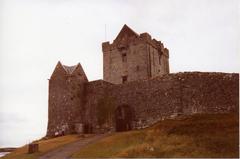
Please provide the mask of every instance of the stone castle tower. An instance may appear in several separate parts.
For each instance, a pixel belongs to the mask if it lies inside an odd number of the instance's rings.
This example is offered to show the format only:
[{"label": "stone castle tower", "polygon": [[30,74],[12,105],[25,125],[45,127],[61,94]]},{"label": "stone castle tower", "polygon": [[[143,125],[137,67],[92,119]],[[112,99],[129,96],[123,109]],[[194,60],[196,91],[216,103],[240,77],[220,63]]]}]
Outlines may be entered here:
[{"label": "stone castle tower", "polygon": [[143,33],[139,35],[126,25],[124,25],[120,32],[115,39],[111,45],[109,42],[105,42],[102,44],[103,58],[103,75],[104,75],[103,79],[108,82],[116,84],[121,84],[126,82],[152,78],[160,75],[169,73],[169,52],[167,48],[165,48],[162,42],[151,38],[151,36],[147,33]]},{"label": "stone castle tower", "polygon": [[[64,129],[65,133],[71,133],[75,130],[72,125],[77,122],[82,122],[83,112],[82,113],[84,102],[84,84],[88,82],[87,76],[86,76],[80,63],[76,65],[72,66],[67,66],[60,63],[62,62],[58,62],[49,80],[49,99],[48,104],[49,102],[48,117],[50,119],[56,119],[54,120],[48,120],[48,134],[54,134],[58,130]],[[56,129],[49,129],[53,127]]]}]

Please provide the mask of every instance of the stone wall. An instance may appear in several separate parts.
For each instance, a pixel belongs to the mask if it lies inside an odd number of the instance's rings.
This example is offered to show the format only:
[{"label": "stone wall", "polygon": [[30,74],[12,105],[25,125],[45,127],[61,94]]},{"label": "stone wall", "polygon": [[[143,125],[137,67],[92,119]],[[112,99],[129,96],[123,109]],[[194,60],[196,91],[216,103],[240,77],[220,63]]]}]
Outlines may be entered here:
[{"label": "stone wall", "polygon": [[108,131],[114,131],[115,127],[116,114],[115,110],[124,105],[130,107],[133,113],[132,122],[132,128],[136,129],[146,127],[158,121],[178,114],[211,113],[223,113],[235,111],[239,112],[239,75],[227,73],[214,73],[192,72],[180,73],[163,75],[150,80],[145,80],[130,82],[125,84],[117,85],[101,80],[88,82],[75,75],[68,76],[59,70],[62,76],[52,77],[49,82],[49,111],[48,136],[54,136],[56,132],[61,132],[63,129],[66,134],[75,132],[75,125],[88,125],[92,132],[96,133]]},{"label": "stone wall", "polygon": [[[93,125],[97,126],[97,118],[96,111],[94,112],[98,106],[98,102],[103,99],[111,100],[111,102],[114,106],[115,110],[118,106],[127,105],[134,109],[134,117],[133,124],[135,128],[144,127],[164,118],[169,117],[175,114],[211,113],[222,113],[232,111],[238,111],[239,100],[238,83],[238,74],[216,73],[207,73],[193,72],[191,73],[181,73],[165,75],[151,80],[137,81],[121,85],[111,85],[106,82],[92,83],[90,87],[87,88],[88,92],[92,92],[88,97],[87,101],[89,101],[86,106],[92,113],[92,115],[87,115],[87,118],[91,116]],[[114,127],[114,120],[110,126],[108,127]]]},{"label": "stone wall", "polygon": [[[133,81],[141,79],[147,79],[148,75],[147,69],[147,63],[146,58],[147,60],[146,45],[143,43],[139,43],[134,45],[129,46],[125,49],[120,50],[116,48],[112,50],[106,52],[105,51],[103,56],[104,58],[104,80],[108,81],[115,84],[122,84],[122,78],[123,76],[127,76],[127,81]],[[126,61],[122,61],[122,57],[124,53],[126,56],[124,57]]]},{"label": "stone wall", "polygon": [[110,83],[102,80],[95,80],[97,81],[92,81],[86,84],[86,92],[85,90],[86,96],[86,102],[85,107],[86,109],[85,113],[86,119],[85,117],[84,123],[97,123],[97,119],[96,116],[97,112],[97,107],[99,103],[99,101],[105,97],[106,97],[107,92],[110,87],[114,85]]}]

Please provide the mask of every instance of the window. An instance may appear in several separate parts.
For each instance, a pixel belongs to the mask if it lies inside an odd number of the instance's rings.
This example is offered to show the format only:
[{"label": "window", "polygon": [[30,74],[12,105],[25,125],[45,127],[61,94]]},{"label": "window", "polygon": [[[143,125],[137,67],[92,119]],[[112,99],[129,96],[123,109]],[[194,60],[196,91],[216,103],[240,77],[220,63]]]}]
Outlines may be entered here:
[{"label": "window", "polygon": [[123,53],[122,56],[122,62],[127,62],[127,57],[126,53]]},{"label": "window", "polygon": [[137,65],[136,67],[136,71],[139,71],[140,69],[141,68]]},{"label": "window", "polygon": [[127,81],[127,76],[122,76],[122,83],[126,83]]},{"label": "window", "polygon": [[157,54],[159,55],[159,65],[161,65],[161,53]]}]

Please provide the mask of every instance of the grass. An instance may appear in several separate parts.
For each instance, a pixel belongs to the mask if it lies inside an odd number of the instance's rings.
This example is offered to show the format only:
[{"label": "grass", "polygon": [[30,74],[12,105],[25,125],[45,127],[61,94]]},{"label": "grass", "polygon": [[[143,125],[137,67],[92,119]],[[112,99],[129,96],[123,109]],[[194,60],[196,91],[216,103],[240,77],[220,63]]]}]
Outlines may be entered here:
[{"label": "grass", "polygon": [[66,136],[65,136],[54,138],[49,139],[45,140],[41,140],[37,141],[39,144],[39,152],[31,154],[28,154],[28,146],[26,145],[20,148],[19,148],[3,157],[3,159],[35,159],[47,152],[69,143],[79,140],[80,140],[80,136],[79,138],[78,135],[68,135]]},{"label": "grass", "polygon": [[[71,156],[75,158],[84,158],[91,157],[89,158],[112,157],[163,157],[167,158],[168,157],[197,157],[220,158],[224,157],[228,158],[232,157],[237,158],[239,157],[239,122],[237,113],[231,113],[229,114],[198,114],[181,118],[164,120],[149,128],[140,130],[117,133],[111,135],[83,148]],[[49,139],[36,141],[39,143],[39,153],[27,154],[28,147],[24,146],[3,157],[3,159],[35,159],[48,152],[64,145],[82,139],[77,135],[70,135],[66,136]]]},{"label": "grass", "polygon": [[90,157],[90,158],[103,157],[218,157],[216,158],[225,157],[232,157],[239,158],[239,128],[238,113],[232,113],[230,114],[197,114],[192,116],[171,120],[170,119],[162,121],[150,128],[136,131],[132,131],[121,133],[116,133],[84,148],[72,155],[73,158]]}]

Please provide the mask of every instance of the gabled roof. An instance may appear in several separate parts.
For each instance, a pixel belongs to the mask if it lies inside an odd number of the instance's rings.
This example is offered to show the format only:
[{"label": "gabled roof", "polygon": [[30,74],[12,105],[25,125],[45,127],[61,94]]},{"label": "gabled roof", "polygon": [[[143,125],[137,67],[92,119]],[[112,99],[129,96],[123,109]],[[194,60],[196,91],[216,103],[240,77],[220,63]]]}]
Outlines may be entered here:
[{"label": "gabled roof", "polygon": [[71,66],[62,65],[62,66],[66,72],[68,74],[72,74],[75,69],[76,69],[77,65]]},{"label": "gabled roof", "polygon": [[84,79],[88,81],[88,79],[80,63],[76,64],[78,65],[74,65],[76,66],[72,72],[72,74],[76,73],[79,74],[84,77]]},{"label": "gabled roof", "polygon": [[116,42],[119,38],[120,39],[125,35],[127,35],[129,37],[133,36],[138,37],[139,35],[129,27],[125,24],[124,25],[121,30],[117,36],[115,40]]},{"label": "gabled roof", "polygon": [[54,70],[50,78],[52,79],[52,78],[61,75],[59,76],[64,75],[66,74],[66,72],[63,67],[60,61],[58,61],[57,65],[56,65]]},{"label": "gabled roof", "polygon": [[64,65],[59,61],[58,62],[53,73],[51,77],[51,79],[53,75],[57,76],[61,75],[60,76],[65,74],[70,75],[74,74],[75,73],[76,73],[81,76],[86,80],[88,81],[87,77],[80,63],[79,63],[76,65],[72,66],[68,66]]}]

